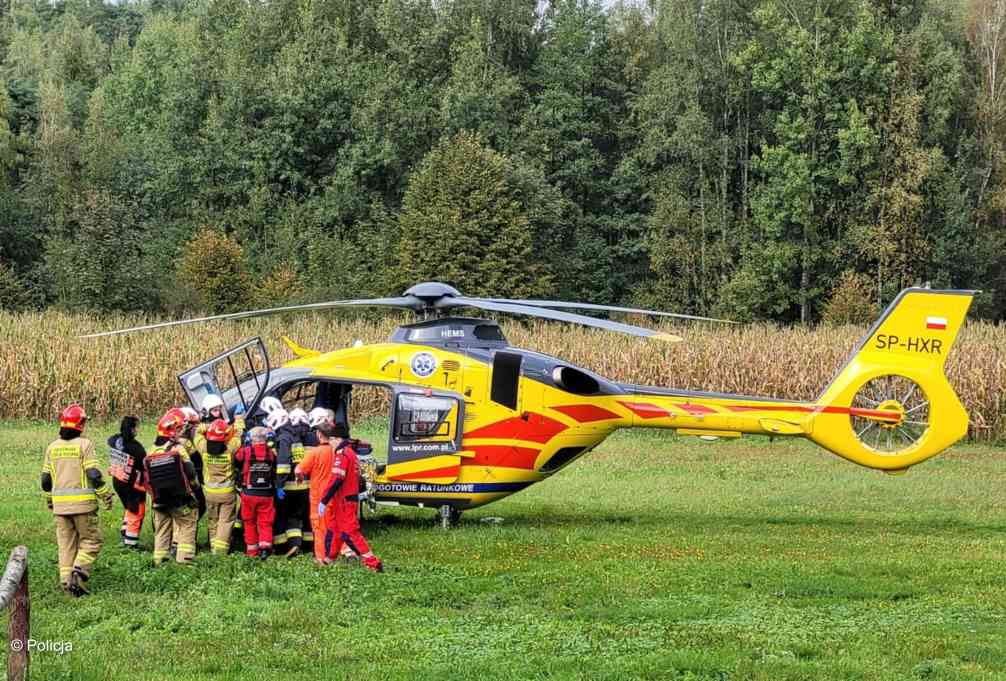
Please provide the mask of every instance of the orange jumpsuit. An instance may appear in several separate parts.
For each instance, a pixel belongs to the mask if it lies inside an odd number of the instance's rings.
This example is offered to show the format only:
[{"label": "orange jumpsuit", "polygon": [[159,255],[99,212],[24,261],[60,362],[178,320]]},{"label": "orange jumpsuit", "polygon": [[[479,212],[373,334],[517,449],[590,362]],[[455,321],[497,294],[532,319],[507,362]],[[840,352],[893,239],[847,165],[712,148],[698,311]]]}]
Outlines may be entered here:
[{"label": "orange jumpsuit", "polygon": [[301,463],[296,466],[295,472],[298,477],[310,477],[309,495],[310,511],[310,521],[315,539],[314,544],[314,552],[316,559],[323,561],[326,557],[325,548],[323,539],[326,531],[325,518],[318,516],[318,506],[332,482],[332,475],[333,449],[328,443],[308,449]]}]

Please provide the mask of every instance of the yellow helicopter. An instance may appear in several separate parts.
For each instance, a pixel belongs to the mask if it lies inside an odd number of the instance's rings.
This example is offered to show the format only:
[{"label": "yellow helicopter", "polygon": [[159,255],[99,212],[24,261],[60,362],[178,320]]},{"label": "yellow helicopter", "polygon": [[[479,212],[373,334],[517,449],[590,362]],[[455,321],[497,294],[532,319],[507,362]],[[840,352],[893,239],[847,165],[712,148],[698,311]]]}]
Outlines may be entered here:
[{"label": "yellow helicopter", "polygon": [[902,291],[860,342],[816,401],[806,402],[617,383],[557,358],[510,346],[496,321],[449,315],[454,309],[469,308],[569,322],[660,340],[681,340],[654,330],[565,311],[571,309],[624,312],[694,319],[708,318],[628,308],[556,301],[470,298],[445,283],[427,282],[411,288],[400,297],[339,301],[267,309],[149,325],[87,336],[94,337],[221,319],[242,319],[287,312],[359,306],[408,308],[427,318],[397,328],[388,342],[324,352],[306,349],[285,338],[297,359],[271,369],[262,339],[254,338],[178,376],[183,389],[196,409],[208,393],[220,394],[231,413],[239,406],[253,416],[262,397],[273,396],[305,406],[329,407],[345,422],[353,387],[376,386],[387,391],[391,406],[387,462],[372,472],[370,503],[437,508],[445,528],[457,521],[461,512],[496,501],[549,477],[593,449],[618,428],[668,428],[685,435],[734,439],[744,434],[803,437],[852,462],[897,474],[943,451],[966,434],[969,417],[945,376],[944,366],[976,291],[912,288]]}]

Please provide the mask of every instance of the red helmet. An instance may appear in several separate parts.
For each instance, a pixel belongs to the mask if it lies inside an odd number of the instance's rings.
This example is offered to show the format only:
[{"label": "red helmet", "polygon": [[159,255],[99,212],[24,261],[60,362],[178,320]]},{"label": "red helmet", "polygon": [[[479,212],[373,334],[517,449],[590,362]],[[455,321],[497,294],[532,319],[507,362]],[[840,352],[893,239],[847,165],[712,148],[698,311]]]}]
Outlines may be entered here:
[{"label": "red helmet", "polygon": [[178,408],[171,408],[162,416],[157,425],[157,436],[174,439],[178,432],[186,424],[186,418],[184,412]]},{"label": "red helmet", "polygon": [[206,440],[216,442],[228,442],[233,436],[233,429],[227,421],[223,419],[216,419],[211,423],[206,432]]},{"label": "red helmet", "polygon": [[60,415],[60,427],[73,429],[78,431],[82,430],[88,417],[83,407],[77,404],[71,404],[62,411]]}]

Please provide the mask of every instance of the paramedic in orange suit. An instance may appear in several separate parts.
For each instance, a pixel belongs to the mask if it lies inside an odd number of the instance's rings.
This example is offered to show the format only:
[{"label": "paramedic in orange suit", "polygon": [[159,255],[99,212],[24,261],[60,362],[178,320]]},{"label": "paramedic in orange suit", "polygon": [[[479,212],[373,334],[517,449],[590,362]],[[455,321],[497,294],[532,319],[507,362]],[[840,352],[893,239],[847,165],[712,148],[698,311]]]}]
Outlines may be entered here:
[{"label": "paramedic in orange suit", "polygon": [[323,539],[325,535],[324,519],[318,514],[318,506],[324,493],[331,486],[332,472],[333,450],[329,440],[334,434],[334,427],[328,420],[311,424],[318,434],[320,445],[309,449],[301,463],[295,468],[295,474],[298,481],[309,478],[310,521],[315,539],[314,546],[315,561],[319,564],[328,564]]}]

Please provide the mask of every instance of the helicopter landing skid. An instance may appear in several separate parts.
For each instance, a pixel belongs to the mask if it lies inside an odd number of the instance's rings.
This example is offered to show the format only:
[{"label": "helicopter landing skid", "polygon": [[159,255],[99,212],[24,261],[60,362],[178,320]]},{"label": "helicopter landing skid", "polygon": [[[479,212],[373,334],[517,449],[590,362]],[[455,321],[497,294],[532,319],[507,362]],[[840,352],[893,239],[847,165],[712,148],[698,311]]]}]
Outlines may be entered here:
[{"label": "helicopter landing skid", "polygon": [[448,504],[444,504],[439,508],[440,522],[442,529],[449,529],[457,524],[460,519],[462,511]]}]

